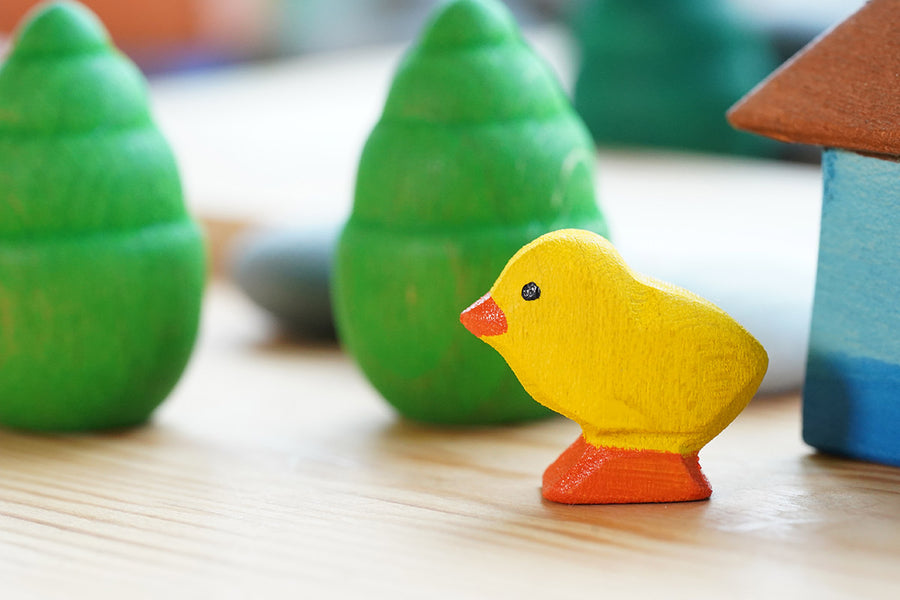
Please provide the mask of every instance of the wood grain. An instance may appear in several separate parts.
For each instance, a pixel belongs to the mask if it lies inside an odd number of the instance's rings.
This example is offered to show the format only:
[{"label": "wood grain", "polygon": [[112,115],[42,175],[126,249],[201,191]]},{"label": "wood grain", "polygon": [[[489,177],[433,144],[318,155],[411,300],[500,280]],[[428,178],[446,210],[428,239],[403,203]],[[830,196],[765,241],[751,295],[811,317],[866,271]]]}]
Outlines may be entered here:
[{"label": "wood grain", "polygon": [[150,426],[110,435],[45,437],[0,431],[0,573],[4,598],[283,597],[583,597],[587,589],[608,597],[837,597],[895,598],[900,591],[900,470],[814,455],[799,440],[798,397],[759,398],[702,452],[703,467],[716,491],[707,502],[664,505],[566,507],[540,500],[540,472],[579,431],[576,424],[560,419],[520,427],[455,430],[422,428],[398,421],[336,347],[284,345],[264,318],[227,287],[216,283],[209,294],[200,346],[184,380]]}]

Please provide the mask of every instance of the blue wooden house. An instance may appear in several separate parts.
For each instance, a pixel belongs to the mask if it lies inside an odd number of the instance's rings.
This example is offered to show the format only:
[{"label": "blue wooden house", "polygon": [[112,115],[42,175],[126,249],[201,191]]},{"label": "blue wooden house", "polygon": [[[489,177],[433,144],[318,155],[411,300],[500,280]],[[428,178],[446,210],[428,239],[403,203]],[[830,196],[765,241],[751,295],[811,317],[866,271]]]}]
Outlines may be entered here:
[{"label": "blue wooden house", "polygon": [[818,38],[769,77],[729,111],[729,119],[735,127],[785,141],[823,146],[824,193],[819,256],[803,407],[803,435],[806,442],[824,451],[900,466],[900,34],[900,0],[872,0],[851,17]]}]

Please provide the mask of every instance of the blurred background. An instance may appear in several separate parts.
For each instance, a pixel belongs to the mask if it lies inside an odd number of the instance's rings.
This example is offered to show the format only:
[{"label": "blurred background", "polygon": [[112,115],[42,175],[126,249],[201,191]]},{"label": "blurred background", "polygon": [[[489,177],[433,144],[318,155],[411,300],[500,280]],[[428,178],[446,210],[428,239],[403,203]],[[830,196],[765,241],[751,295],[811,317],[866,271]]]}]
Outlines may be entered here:
[{"label": "blurred background", "polygon": [[[542,52],[573,97],[574,104],[600,146],[658,147],[692,151],[817,161],[818,151],[783,146],[732,131],[722,113],[761,79],[819,33],[860,6],[863,0],[693,0],[684,3],[665,0],[504,0],[538,47],[550,36],[555,48]],[[299,57],[323,56],[356,51],[359,59],[367,49],[404,46],[412,41],[439,0],[84,0],[104,22],[117,45],[133,58],[148,76],[206,72],[250,65],[276,64]],[[18,22],[39,0],[4,0],[0,5],[0,54]]]},{"label": "blurred background", "polygon": [[[238,61],[275,59],[285,56],[391,42],[411,40],[431,10],[441,0],[128,0],[84,0],[104,21],[118,45],[150,72],[222,65]],[[845,16],[862,4],[862,0],[720,0],[718,4],[733,4],[747,19],[772,33],[785,52],[794,49],[830,24]],[[566,24],[585,2],[581,0],[505,0],[525,27],[555,22]],[[39,0],[4,0],[0,5],[0,35],[8,35],[22,17]],[[640,10],[641,5],[654,5],[646,0],[633,0],[628,3]],[[595,4],[617,4],[601,1]]]},{"label": "blurred background", "polygon": [[[618,248],[634,268],[691,289],[727,309],[766,345],[772,359],[764,390],[797,388],[802,379],[816,262],[821,188],[817,149],[785,145],[731,130],[724,118],[727,108],[808,41],[864,4],[859,0],[506,0],[536,52],[546,60],[570,95],[598,144],[598,195]],[[188,204],[207,227],[215,273],[224,273],[235,260],[259,276],[242,281],[249,293],[278,316],[294,318],[276,307],[297,306],[297,294],[318,285],[325,299],[312,319],[329,320],[327,292],[330,252],[336,232],[351,210],[357,161],[365,140],[379,116],[398,62],[439,0],[83,0],[104,21],[116,43],[148,74],[154,115],[178,155]],[[0,5],[0,45],[9,43],[10,33],[36,0],[1,0]],[[234,243],[247,230],[264,230],[262,241]]]}]

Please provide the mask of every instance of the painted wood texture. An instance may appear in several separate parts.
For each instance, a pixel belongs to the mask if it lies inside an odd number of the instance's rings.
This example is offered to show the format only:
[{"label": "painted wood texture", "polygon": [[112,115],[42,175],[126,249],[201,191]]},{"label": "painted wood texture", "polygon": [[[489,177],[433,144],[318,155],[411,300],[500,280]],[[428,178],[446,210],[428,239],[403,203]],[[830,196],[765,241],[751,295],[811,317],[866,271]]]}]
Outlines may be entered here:
[{"label": "painted wood texture", "polygon": [[[464,325],[503,356],[533,399],[580,424],[586,441],[594,447],[617,449],[596,458],[597,476],[612,463],[623,462],[604,477],[615,477],[614,487],[633,490],[618,501],[667,501],[698,498],[695,491],[671,494],[647,485],[632,486],[627,465],[632,461],[643,471],[652,451],[690,457],[726,427],[748,403],[762,381],[768,363],[764,348],[724,311],[688,291],[633,272],[604,237],[582,230],[561,230],[541,236],[513,256],[489,292],[460,316]],[[574,496],[573,503],[608,502],[612,496]],[[694,491],[699,472],[685,471],[684,486]],[[659,470],[668,470],[665,457]]]},{"label": "painted wood texture", "polygon": [[582,598],[586,589],[627,598],[762,598],[767,597],[896,599],[900,594],[900,469],[813,455],[800,440],[798,397],[758,398],[702,452],[704,469],[717,486],[709,503],[568,507],[541,501],[536,476],[579,431],[573,422],[558,418],[516,427],[443,430],[400,422],[345,355],[332,346],[285,344],[271,333],[266,317],[230,288],[216,283],[209,292],[197,352],[180,386],[147,427],[106,435],[35,436],[0,430],[0,571],[4,598],[138,599],[145,598],[481,598]]},{"label": "painted wood texture", "polygon": [[855,14],[813,42],[770,76],[729,111],[728,118],[735,127],[785,141],[855,150],[867,153],[900,155],[900,90],[897,85],[897,74],[900,70],[900,38],[895,34],[900,28],[900,0],[871,0]]},{"label": "painted wood texture", "polygon": [[804,390],[804,440],[824,450],[900,465],[900,306],[900,252],[897,247],[900,236],[900,163],[873,158],[838,150],[828,150],[823,154],[824,194],[820,248],[806,384]]},{"label": "painted wood texture", "polygon": [[455,0],[439,5],[419,39],[407,53],[394,76],[381,118],[367,139],[359,165],[352,213],[342,232],[336,253],[333,294],[340,340],[385,399],[408,419],[445,424],[485,424],[547,417],[550,412],[530,399],[501,358],[467,334],[457,323],[458,311],[488,286],[511,254],[536,236],[561,227],[577,227],[606,233],[606,224],[594,198],[594,145],[554,75],[523,39],[511,13],[499,0]]},{"label": "painted wood texture", "polygon": [[712,491],[708,481],[701,471],[697,453],[684,454],[644,449],[636,450],[594,445],[586,441],[583,434],[546,469],[543,476],[542,495],[548,500],[568,504],[611,504],[645,502],[678,502],[708,499]]},{"label": "painted wood texture", "polygon": [[19,30],[10,55],[0,68],[0,424],[38,430],[76,430],[126,426],[144,421],[174,387],[187,363],[196,336],[205,274],[205,256],[201,231],[186,211],[174,155],[150,116],[145,82],[137,68],[112,46],[101,23],[85,8],[76,2],[54,2],[39,8]]}]

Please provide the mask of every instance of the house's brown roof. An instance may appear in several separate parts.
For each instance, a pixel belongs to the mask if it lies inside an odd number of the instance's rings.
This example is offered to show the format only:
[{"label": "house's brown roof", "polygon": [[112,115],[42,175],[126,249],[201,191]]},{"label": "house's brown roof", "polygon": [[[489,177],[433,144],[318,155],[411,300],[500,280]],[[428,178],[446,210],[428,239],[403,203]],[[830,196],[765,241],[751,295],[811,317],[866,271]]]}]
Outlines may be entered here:
[{"label": "house's brown roof", "polygon": [[900,156],[900,0],[872,0],[855,14],[811,43],[761,83],[729,111],[728,118],[733,126],[780,140],[848,149],[877,154]]}]

